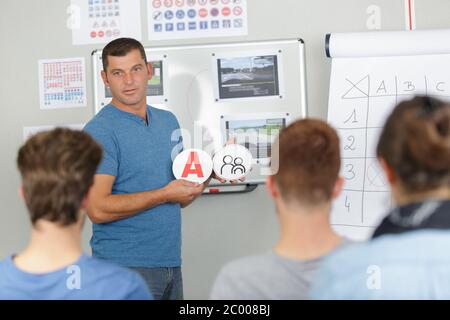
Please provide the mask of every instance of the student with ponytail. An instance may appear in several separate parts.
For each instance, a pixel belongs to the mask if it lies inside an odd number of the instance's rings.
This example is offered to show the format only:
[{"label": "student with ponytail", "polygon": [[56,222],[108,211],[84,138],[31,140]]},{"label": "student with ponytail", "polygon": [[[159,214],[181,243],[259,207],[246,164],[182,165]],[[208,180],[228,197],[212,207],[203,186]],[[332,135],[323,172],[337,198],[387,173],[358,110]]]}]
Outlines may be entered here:
[{"label": "student with ponytail", "polygon": [[389,213],[374,232],[373,238],[369,242],[355,245],[333,255],[325,262],[316,276],[311,294],[312,298],[325,299],[450,299],[450,104],[428,97],[417,97],[411,100],[400,103],[389,117],[381,134],[377,149],[377,155],[391,188],[396,208]]}]

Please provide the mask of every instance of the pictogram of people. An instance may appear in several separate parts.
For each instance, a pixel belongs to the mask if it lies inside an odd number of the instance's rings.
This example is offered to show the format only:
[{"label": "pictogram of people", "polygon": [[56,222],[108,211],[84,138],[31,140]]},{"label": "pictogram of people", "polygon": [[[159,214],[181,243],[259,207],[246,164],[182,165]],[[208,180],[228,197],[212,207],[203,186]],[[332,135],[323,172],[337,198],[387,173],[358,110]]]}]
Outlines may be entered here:
[{"label": "pictogram of people", "polygon": [[243,159],[240,157],[236,157],[233,161],[233,157],[230,155],[225,155],[223,158],[223,163],[224,163],[221,168],[221,174],[225,173],[224,172],[224,169],[229,168],[229,173],[232,174],[238,174],[238,171],[240,171],[239,174],[245,174],[246,170],[246,169],[243,165]]}]

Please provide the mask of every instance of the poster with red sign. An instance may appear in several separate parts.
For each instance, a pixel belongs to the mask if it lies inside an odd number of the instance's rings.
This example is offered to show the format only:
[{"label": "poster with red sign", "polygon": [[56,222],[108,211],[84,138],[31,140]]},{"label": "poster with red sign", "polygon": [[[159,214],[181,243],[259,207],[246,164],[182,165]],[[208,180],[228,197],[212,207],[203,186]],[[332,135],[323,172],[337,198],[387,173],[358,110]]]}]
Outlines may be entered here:
[{"label": "poster with red sign", "polygon": [[247,4],[247,0],[147,0],[149,27],[149,40],[160,40],[189,38],[212,37],[239,36],[248,34]]},{"label": "poster with red sign", "polygon": [[114,39],[122,37],[129,37],[141,40],[141,13],[139,0],[71,0],[70,10],[67,12],[70,14],[67,25],[72,31],[72,43],[75,45],[107,43]]}]

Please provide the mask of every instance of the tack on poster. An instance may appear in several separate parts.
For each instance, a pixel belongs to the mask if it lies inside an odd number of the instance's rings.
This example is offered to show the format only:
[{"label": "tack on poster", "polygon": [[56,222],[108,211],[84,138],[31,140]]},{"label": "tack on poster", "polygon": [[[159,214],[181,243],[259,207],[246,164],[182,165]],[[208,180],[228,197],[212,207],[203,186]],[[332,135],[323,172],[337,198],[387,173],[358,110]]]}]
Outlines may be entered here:
[{"label": "tack on poster", "polygon": [[247,4],[247,0],[147,0],[147,4],[149,33],[149,40],[155,40],[178,39],[208,37],[239,36],[248,34]]},{"label": "tack on poster", "polygon": [[39,73],[38,71],[39,79],[40,105],[40,109],[56,109],[63,108],[84,107],[87,105],[86,88],[85,59],[81,58],[47,59],[39,60],[38,63]]},{"label": "tack on poster", "polygon": [[73,19],[78,23],[73,23],[70,27],[72,30],[72,45],[78,45],[107,43],[114,39],[122,37],[129,37],[141,40],[141,12],[139,0],[71,0],[71,4]]}]

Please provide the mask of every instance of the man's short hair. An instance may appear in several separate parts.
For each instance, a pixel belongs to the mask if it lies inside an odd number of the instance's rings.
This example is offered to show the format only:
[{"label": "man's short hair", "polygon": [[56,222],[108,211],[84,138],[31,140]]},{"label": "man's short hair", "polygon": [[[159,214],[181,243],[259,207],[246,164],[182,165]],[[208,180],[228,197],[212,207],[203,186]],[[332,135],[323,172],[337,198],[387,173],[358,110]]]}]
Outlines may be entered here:
[{"label": "man's short hair", "polygon": [[278,171],[274,176],[275,183],[279,188],[282,198],[289,203],[293,201],[313,206],[331,201],[334,187],[337,180],[340,168],[340,154],[339,139],[336,131],[323,121],[314,119],[303,119],[293,123],[286,128],[282,130],[276,142],[278,144],[279,154],[274,154],[278,161]]},{"label": "man's short hair", "polygon": [[93,182],[94,175],[102,157],[102,149],[86,132],[58,128],[51,131],[38,133],[30,138],[19,150],[17,162],[22,179],[25,202],[33,225],[40,219],[58,223],[64,226],[76,223],[81,203]]},{"label": "man's short hair", "polygon": [[147,64],[147,60],[145,50],[142,44],[138,41],[134,39],[130,38],[119,38],[110,42],[106,45],[102,51],[102,57],[103,69],[106,73],[108,65],[108,56],[122,57],[126,55],[133,50],[138,49],[140,52],[142,58]]}]

